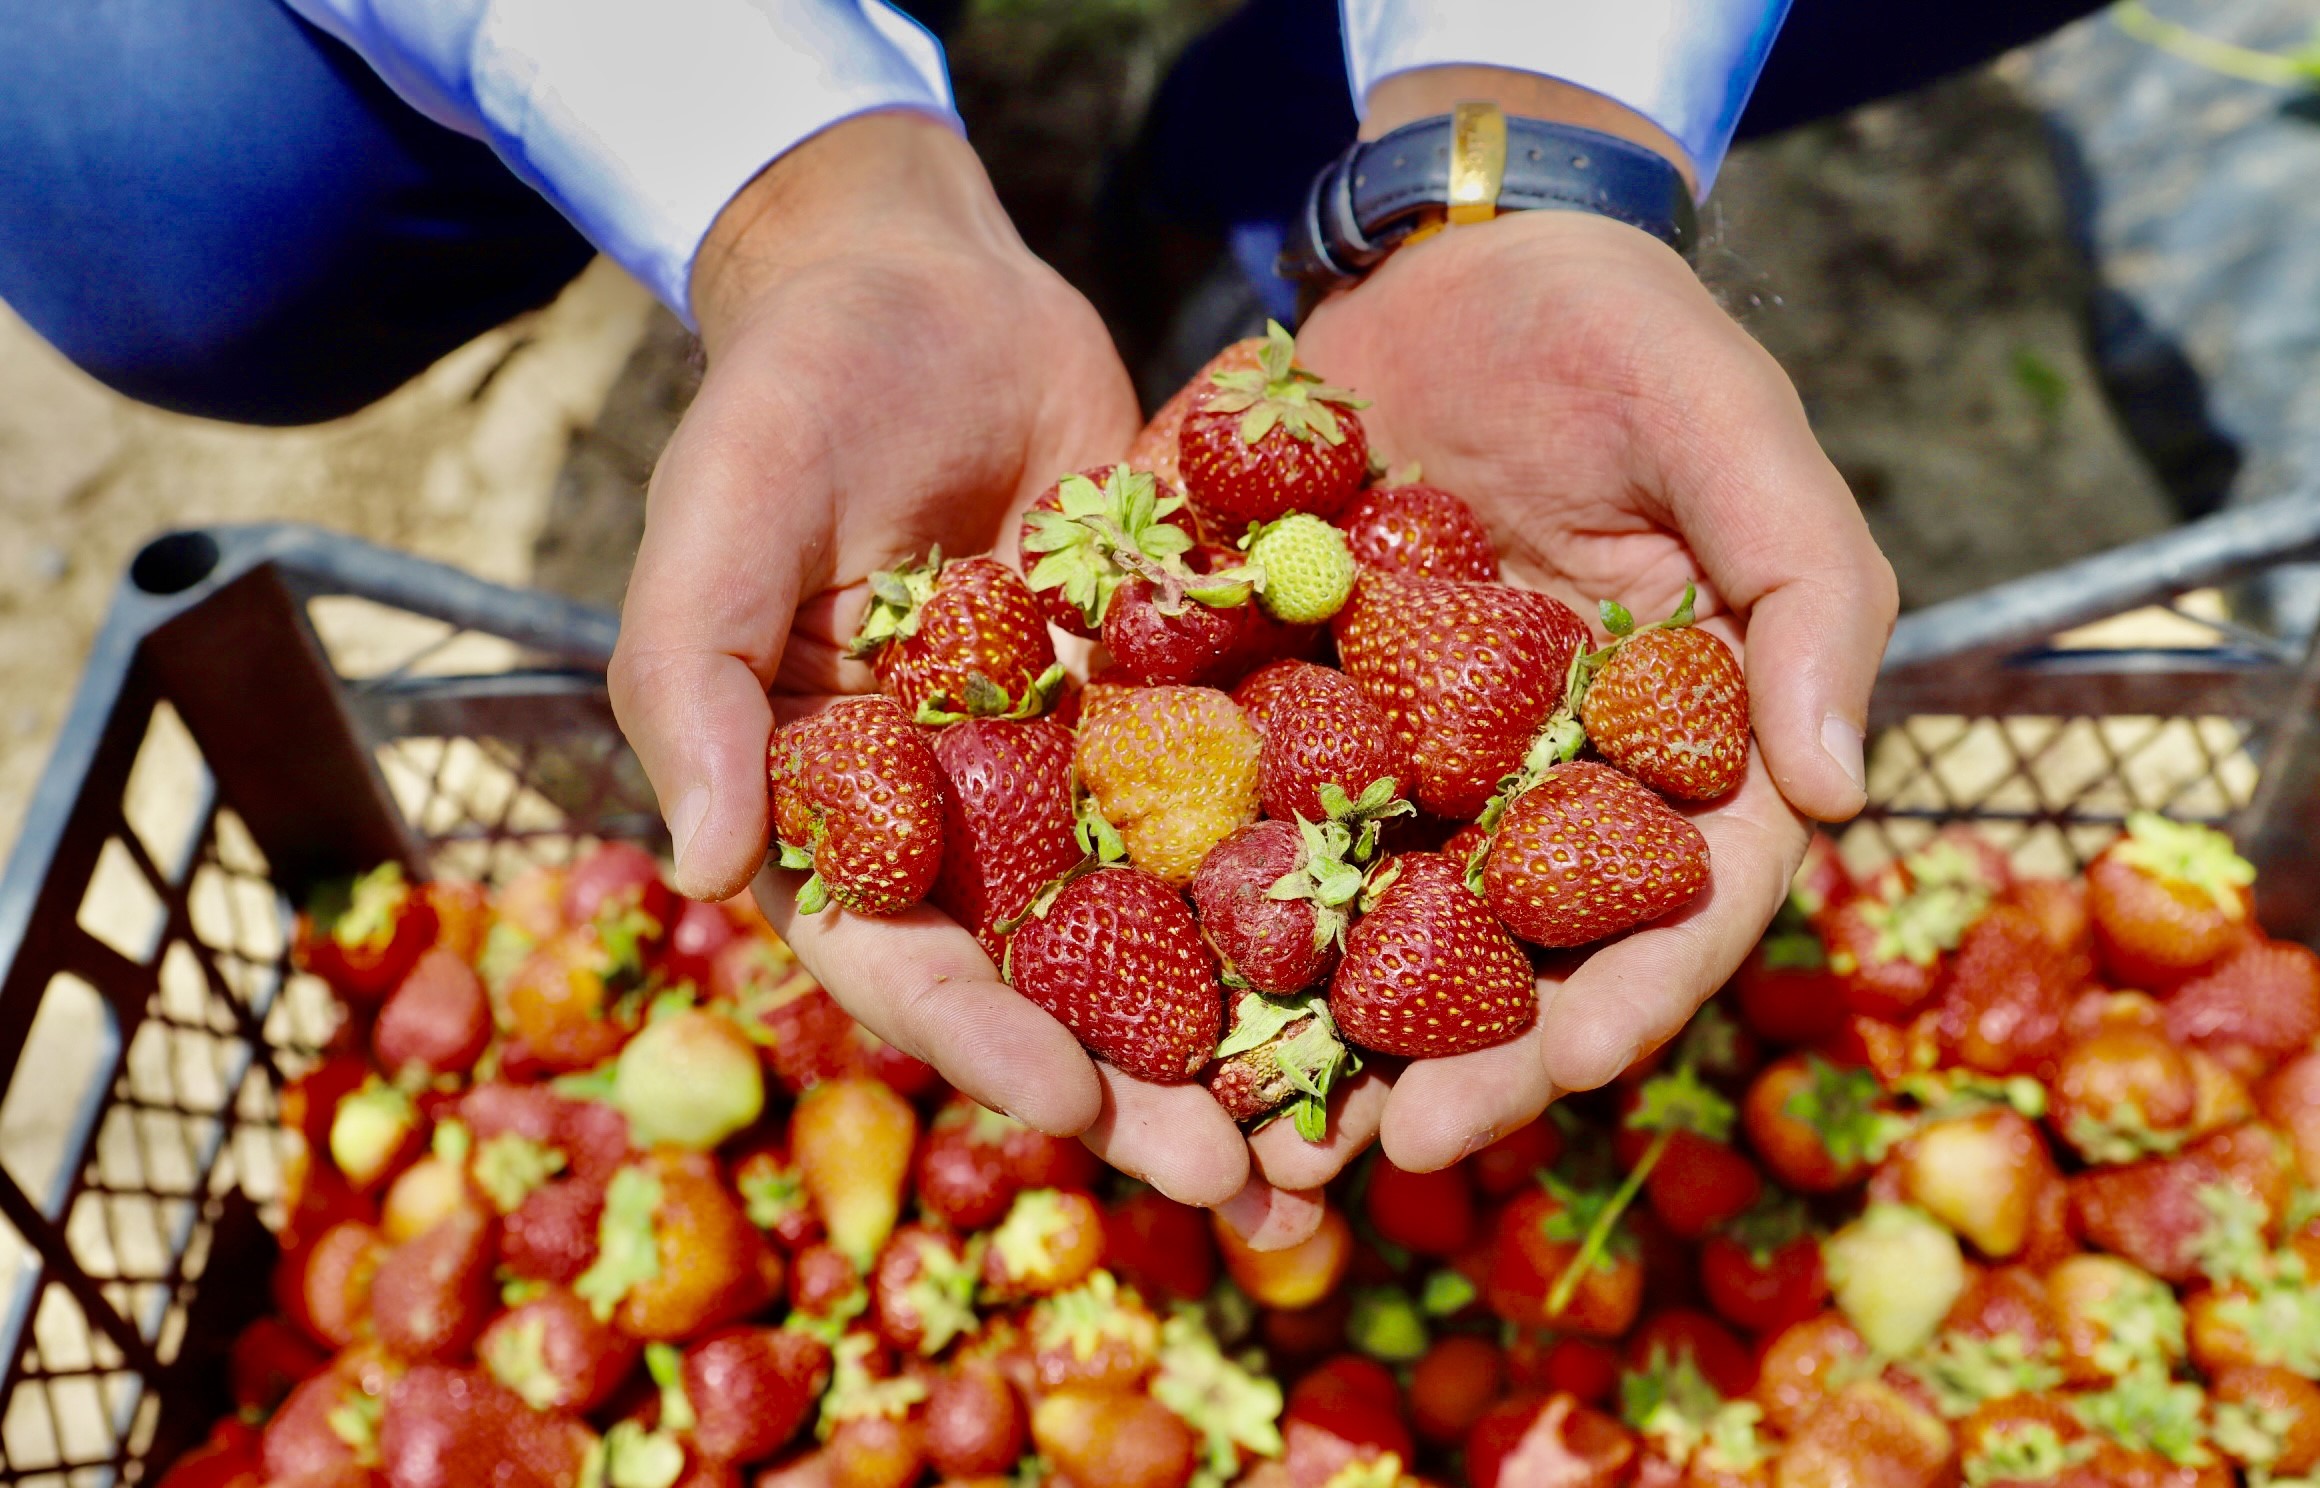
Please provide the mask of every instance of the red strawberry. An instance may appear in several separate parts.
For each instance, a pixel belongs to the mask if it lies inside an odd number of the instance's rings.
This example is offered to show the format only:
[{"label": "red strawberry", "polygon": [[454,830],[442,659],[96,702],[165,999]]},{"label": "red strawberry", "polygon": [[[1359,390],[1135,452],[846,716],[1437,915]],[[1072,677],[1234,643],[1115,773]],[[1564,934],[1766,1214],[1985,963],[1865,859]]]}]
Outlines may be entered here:
[{"label": "red strawberry", "polygon": [[570,1284],[595,1262],[606,1191],[603,1181],[576,1177],[551,1182],[531,1192],[504,1218],[500,1238],[500,1260],[517,1277]]},{"label": "red strawberry", "polygon": [[1712,800],[1731,792],[1745,775],[1750,735],[1747,685],[1739,663],[1721,639],[1692,625],[1692,588],[1688,586],[1677,611],[1666,620],[1639,630],[1625,608],[1607,600],[1602,607],[1604,624],[1615,639],[1583,663],[1578,715],[1596,752],[1659,792],[1680,800]]},{"label": "red strawberry", "polygon": [[911,1224],[899,1226],[880,1253],[869,1280],[875,1323],[882,1340],[901,1353],[938,1354],[956,1338],[972,1332],[977,1322],[972,1303],[977,1275],[958,1238],[923,1225]]},{"label": "red strawberry", "polygon": [[1473,1488],[1525,1488],[1531,1484],[1597,1485],[1627,1482],[1638,1453],[1636,1439],[1614,1419],[1582,1405],[1569,1394],[1557,1394],[1542,1402],[1536,1396],[1520,1397],[1496,1405],[1482,1415],[1468,1436],[1466,1448],[1467,1478]]},{"label": "red strawberry", "polygon": [[565,1287],[549,1285],[493,1319],[478,1341],[477,1357],[499,1382],[519,1394],[532,1408],[586,1414],[602,1404],[624,1380],[638,1357],[637,1345],[595,1317],[589,1307]]},{"label": "red strawberry", "polygon": [[379,1341],[400,1358],[416,1361],[454,1362],[466,1354],[494,1307],[490,1272],[494,1254],[490,1223],[474,1210],[460,1210],[425,1234],[393,1249],[380,1263],[369,1294],[373,1328]]},{"label": "red strawberry", "polygon": [[1761,1206],[1705,1240],[1699,1254],[1701,1289],[1712,1307],[1732,1324],[1758,1334],[1771,1334],[1820,1310],[1829,1295],[1818,1237],[1810,1232],[1802,1208],[1792,1199]]},{"label": "red strawberry", "polygon": [[1142,576],[1130,577],[1114,593],[1102,626],[1102,638],[1114,661],[1106,679],[1139,686],[1228,684],[1227,673],[1242,651],[1255,608],[1244,583],[1209,584],[1165,574],[1156,581]]},{"label": "red strawberry", "polygon": [[862,1051],[855,1037],[858,1025],[793,959],[785,948],[755,940],[725,959],[750,963],[762,970],[732,1003],[743,1018],[754,1025],[752,1034],[773,1077],[791,1094],[798,1094],[824,1081],[862,1074]]},{"label": "red strawberry", "polygon": [[1553,767],[1506,807],[1481,873],[1481,890],[1500,919],[1519,937],[1547,947],[1583,945],[1657,919],[1688,902],[1707,885],[1708,845],[1698,829],[1633,779],[1603,765],[1574,761]]},{"label": "red strawberry", "polygon": [[1071,770],[1075,740],[1070,731],[1049,721],[974,720],[954,724],[934,735],[933,752],[945,778],[945,833],[941,870],[932,894],[935,903],[976,934],[995,959],[1004,951],[998,924],[1023,912],[1041,888],[1071,868],[1084,855],[1075,838]]},{"label": "red strawberry", "polygon": [[2181,1284],[2200,1276],[2203,1267],[2229,1267],[2246,1254],[2261,1255],[2291,1192],[2293,1172],[2286,1144],[2272,1128],[2253,1123],[2202,1140],[2178,1154],[2115,1167],[2090,1169],[2069,1179],[2071,1210],[2089,1243],[2124,1257],[2166,1281]]},{"label": "red strawberry", "polygon": [[2091,1162],[2125,1162],[2150,1152],[2171,1150],[2183,1140],[2197,1111],[2197,1085],[2185,1057],[2160,1028],[2130,1015],[2109,1017],[2064,1047],[2055,1060],[2047,1119],[2053,1132]]},{"label": "red strawberry", "polygon": [[1094,703],[1078,734],[1074,765],[1103,821],[1092,832],[1108,859],[1123,847],[1130,862],[1176,888],[1187,885],[1210,849],[1256,818],[1258,811],[1258,762],[1262,741],[1227,695],[1211,688],[1170,687],[1103,689],[1115,695]]},{"label": "red strawberry", "polygon": [[1687,1362],[1718,1396],[1728,1399],[1744,1397],[1754,1386],[1756,1370],[1749,1351],[1724,1324],[1710,1314],[1692,1308],[1664,1308],[1647,1317],[1625,1341],[1629,1369],[1654,1375],[1671,1366],[1680,1371]]},{"label": "red strawberry", "polygon": [[2088,902],[2103,963],[2117,983],[2140,990],[2164,991],[2212,966],[2245,938],[2251,926],[2253,866],[2237,855],[2227,837],[2207,827],[2170,821],[2148,811],[2130,815],[2127,832],[2087,867]]},{"label": "red strawberry", "polygon": [[1873,1163],[1881,1160],[1901,1130],[1901,1120],[1887,1109],[1879,1079],[1867,1070],[1835,1067],[1815,1053],[1779,1059],[1759,1073],[1743,1099],[1740,1116],[1750,1146],[1775,1180],[1790,1189],[1807,1194],[1833,1192],[1859,1181]]},{"label": "red strawberry", "polygon": [[1411,576],[1481,582],[1496,580],[1499,571],[1496,551],[1481,523],[1464,501],[1444,489],[1414,482],[1409,484],[1374,486],[1362,492],[1334,523],[1346,536],[1357,563],[1365,568]]},{"label": "red strawberry", "polygon": [[561,1488],[579,1481],[596,1439],[593,1433],[574,1417],[533,1411],[519,1396],[481,1371],[422,1364],[399,1379],[388,1392],[378,1432],[378,1448],[385,1475],[394,1488],[466,1488],[487,1482],[498,1488]]},{"label": "red strawberry", "polygon": [[1532,1185],[1541,1171],[1553,1165],[1564,1150],[1561,1129],[1552,1121],[1540,1116],[1496,1139],[1469,1158],[1475,1184],[1485,1195],[1501,1199]]},{"label": "red strawberry", "polygon": [[228,1355],[228,1378],[235,1406],[261,1413],[271,1412],[296,1385],[320,1372],[328,1363],[328,1357],[291,1324],[279,1317],[261,1317],[237,1333]]},{"label": "red strawberry", "polygon": [[1367,474],[1368,442],[1355,410],[1367,405],[1349,392],[1328,386],[1294,362],[1294,339],[1276,323],[1270,323],[1258,370],[1212,372],[1213,388],[1197,401],[1180,427],[1178,450],[1179,475],[1210,535],[1234,539],[1251,523],[1272,522],[1295,510],[1333,519],[1354,496]]},{"label": "red strawberry", "polygon": [[768,751],[775,836],[785,868],[813,870],[798,894],[800,911],[813,913],[831,900],[856,913],[889,916],[920,902],[934,885],[942,854],[943,778],[925,734],[887,697],[853,697],[776,731]]},{"label": "red strawberry", "polygon": [[1967,928],[1985,911],[1988,897],[1969,886],[1944,881],[1911,886],[1903,875],[1895,875],[1870,890],[1839,902],[1821,921],[1831,969],[1839,978],[1845,1003],[1854,1012],[1898,1022],[1906,1019],[1938,986],[1945,954],[1958,947]]},{"label": "red strawberry", "polygon": [[1216,962],[1181,896],[1160,879],[1137,868],[1105,868],[1066,883],[1015,932],[1007,949],[1006,973],[1011,985],[1070,1029],[1089,1048],[1127,1074],[1167,1084],[1188,1081],[1207,1063],[1220,1037],[1223,1014]]},{"label": "red strawberry", "polygon": [[285,1311],[312,1337],[329,1348],[346,1348],[367,1329],[371,1290],[379,1267],[389,1252],[379,1232],[370,1224],[349,1220],[332,1226],[309,1245],[284,1255],[277,1275],[276,1294]]},{"label": "red strawberry", "polygon": [[1450,820],[1479,816],[1505,776],[1520,767],[1536,735],[1564,699],[1571,660],[1591,637],[1577,614],[1551,597],[1502,586],[1364,572],[1351,600],[1332,622],[1343,670],[1388,719],[1416,777],[1415,799],[1426,810]]},{"label": "red strawberry", "polygon": [[804,1423],[831,1377],[831,1350],[817,1338],[794,1328],[737,1327],[714,1334],[684,1351],[681,1389],[696,1418],[690,1433],[692,1445],[703,1456],[714,1462],[749,1463],[764,1459],[790,1439]]},{"label": "red strawberry", "polygon": [[2228,956],[2210,971],[2179,987],[2165,1003],[2165,1024],[2168,1036],[2178,1044],[2210,1050],[2243,1077],[2254,1078],[2282,1059],[2310,1045],[2320,1033],[2320,956],[2302,945],[2280,941],[2254,941]]},{"label": "red strawberry", "polygon": [[366,1365],[359,1355],[350,1352],[298,1385],[268,1421],[261,1439],[262,1482],[290,1484],[319,1483],[336,1488],[366,1481],[365,1464],[377,1462],[378,1402],[363,1389]]},{"label": "red strawberry", "polygon": [[1449,1259],[1463,1252],[1471,1242],[1478,1222],[1472,1185],[1462,1165],[1424,1173],[1405,1171],[1380,1154],[1372,1160],[1363,1196],[1367,1217],[1381,1239],[1422,1256]]},{"label": "red strawberry", "polygon": [[1500,1319],[1527,1327],[1547,1327],[1585,1338],[1616,1339],[1634,1324],[1642,1302],[1644,1270],[1633,1231],[1622,1221],[1613,1227],[1610,1241],[1595,1261],[1580,1272],[1569,1300],[1559,1312],[1549,1312],[1553,1290],[1576,1258],[1602,1209],[1615,1200],[1608,1190],[1581,1190],[1551,1178],[1543,1187],[1519,1193],[1500,1213],[1490,1267],[1483,1289],[1486,1304]]},{"label": "red strawberry", "polygon": [[[1018,558],[1045,618],[1068,633],[1091,640],[1099,635],[1117,589],[1126,578],[1183,556],[1197,539],[1194,519],[1171,481],[1165,488],[1155,482],[1149,462],[1132,458],[1130,463],[1096,467],[1058,480],[1027,508],[1018,533]],[[1167,450],[1173,466],[1173,438]]]},{"label": "red strawberry", "polygon": [[922,1209],[959,1233],[988,1229],[1000,1219],[1022,1186],[1008,1169],[1004,1144],[1007,1130],[1017,1124],[963,1096],[956,1096],[937,1114],[917,1154],[914,1187]]},{"label": "red strawberry", "polygon": [[1996,1075],[2031,1074],[2060,1049],[2066,1037],[2064,1024],[2070,1001],[2079,989],[2066,963],[2029,912],[2007,902],[1995,905],[1965,931],[1951,964],[1949,982],[1940,1002],[1938,1027],[1943,1046],[1965,1067]]},{"label": "red strawberry", "polygon": [[943,723],[963,717],[1029,717],[1045,711],[1063,678],[1040,606],[1018,574],[993,558],[981,557],[943,563],[939,547],[922,563],[872,574],[870,607],[848,650],[853,657],[870,658],[882,688],[917,723]]},{"label": "red strawberry", "polygon": [[1233,698],[1261,739],[1269,733],[1277,702],[1291,682],[1314,663],[1296,660],[1283,660],[1267,664],[1243,679],[1233,690]]},{"label": "red strawberry", "polygon": [[554,1073],[589,1069],[614,1056],[635,1025],[620,1005],[623,994],[641,985],[647,970],[634,943],[607,944],[592,926],[580,926],[557,933],[528,955],[505,982],[501,994],[512,1029],[538,1067]]},{"label": "red strawberry", "polygon": [[1006,1478],[1023,1453],[1027,1430],[1022,1405],[1001,1370],[989,1361],[968,1358],[941,1372],[930,1387],[925,1412],[925,1448],[932,1465],[947,1479]]},{"label": "red strawberry", "polygon": [[1382,811],[1399,797],[1412,779],[1384,716],[1342,672],[1306,663],[1265,689],[1266,717],[1260,761],[1260,796],[1267,814],[1280,820],[1301,819],[1315,822],[1347,819],[1352,801],[1363,800],[1384,781]]},{"label": "red strawberry", "polygon": [[1140,1190],[1116,1202],[1106,1214],[1105,1266],[1155,1299],[1199,1302],[1214,1288],[1219,1261],[1205,1211],[1178,1203],[1153,1190]]},{"label": "red strawberry", "polygon": [[427,1076],[466,1073],[482,1054],[493,1032],[490,1007],[480,978],[463,958],[439,946],[421,955],[384,1003],[372,1032],[372,1046],[381,1066],[389,1072],[416,1070]]},{"label": "red strawberry", "polygon": [[359,1004],[375,1003],[399,982],[438,935],[438,916],[423,892],[406,881],[401,865],[389,862],[356,879],[333,881],[317,890],[308,909],[298,917],[292,948],[295,964],[327,981],[342,997]]},{"label": "red strawberry", "polygon": [[1742,1023],[1762,1040],[1785,1045],[1814,1045],[1834,1035],[1846,1016],[1837,980],[1828,969],[1828,953],[1818,931],[1797,907],[1794,893],[1733,979],[1733,992]]},{"label": "red strawberry", "polygon": [[1463,867],[1439,855],[1418,853],[1394,857],[1363,896],[1372,903],[1351,932],[1330,989],[1329,1004],[1341,1032],[1350,1042],[1385,1053],[1416,1057],[1438,1057],[1501,1043],[1528,1028],[1535,1012],[1535,983],[1529,961],[1466,883]]},{"label": "red strawberry", "polygon": [[1436,1339],[1412,1369],[1409,1390],[1410,1419],[1418,1435],[1429,1444],[1445,1448],[1458,1442],[1502,1393],[1505,1373],[1503,1354],[1492,1341],[1469,1334],[1455,1334]]},{"label": "red strawberry", "polygon": [[1167,400],[1129,444],[1126,463],[1139,470],[1150,470],[1166,488],[1181,490],[1178,460],[1181,429],[1189,413],[1215,389],[1214,374],[1262,370],[1261,354],[1268,344],[1264,338],[1252,337],[1233,342],[1217,353]]},{"label": "red strawberry", "polygon": [[1728,1144],[1691,1131],[1673,1132],[1663,1157],[1648,1176],[1645,1193],[1653,1211],[1679,1239],[1695,1240],[1751,1207],[1763,1193],[1762,1179],[1754,1164]]},{"label": "red strawberry", "polygon": [[1360,892],[1363,875],[1345,861],[1347,845],[1313,822],[1269,820],[1242,829],[1209,852],[1189,889],[1202,928],[1221,958],[1226,985],[1252,988],[1271,997],[1287,997],[1325,979],[1335,964],[1352,902]]},{"label": "red strawberry", "polygon": [[1327,1099],[1337,1081],[1360,1066],[1339,1037],[1325,997],[1317,993],[1291,1002],[1276,1001],[1251,992],[1240,996],[1231,1031],[1216,1050],[1216,1062],[1202,1080],[1222,1108],[1237,1122],[1252,1122],[1283,1115],[1291,1117],[1298,1131],[1310,1141],[1321,1141],[1326,1133]]}]

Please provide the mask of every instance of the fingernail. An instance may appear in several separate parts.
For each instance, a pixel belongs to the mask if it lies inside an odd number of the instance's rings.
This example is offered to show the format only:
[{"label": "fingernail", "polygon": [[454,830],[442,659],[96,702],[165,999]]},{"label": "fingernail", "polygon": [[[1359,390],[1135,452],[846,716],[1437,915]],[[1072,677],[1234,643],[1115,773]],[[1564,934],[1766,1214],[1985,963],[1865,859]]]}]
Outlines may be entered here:
[{"label": "fingernail", "polygon": [[1825,752],[1857,789],[1866,792],[1863,731],[1840,715],[1832,713],[1824,717],[1820,737]]},{"label": "fingernail", "polygon": [[1457,1161],[1461,1161],[1483,1150],[1498,1140],[1499,1134],[1495,1128],[1486,1128],[1471,1137],[1458,1155]]},{"label": "fingernail", "polygon": [[1217,1207],[1216,1212],[1223,1222],[1245,1241],[1254,1238],[1263,1225],[1270,1211],[1272,1189],[1260,1180],[1252,1180],[1231,1198]]},{"label": "fingernail", "polygon": [[706,786],[695,786],[684,792],[667,818],[677,878],[680,884],[687,882],[686,859],[690,847],[706,816],[709,804],[709,795]]}]

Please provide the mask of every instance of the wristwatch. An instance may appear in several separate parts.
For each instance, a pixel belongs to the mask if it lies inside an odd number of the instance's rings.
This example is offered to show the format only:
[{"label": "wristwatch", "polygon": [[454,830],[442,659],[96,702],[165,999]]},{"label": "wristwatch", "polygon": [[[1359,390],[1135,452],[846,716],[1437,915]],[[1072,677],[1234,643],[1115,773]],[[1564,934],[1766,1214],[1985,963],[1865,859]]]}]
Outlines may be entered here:
[{"label": "wristwatch", "polygon": [[1446,226],[1483,221],[1504,212],[1541,209],[1590,211],[1640,228],[1688,256],[1697,241],[1696,214],[1689,187],[1673,164],[1648,148],[1610,134],[1566,124],[1505,115],[1495,103],[1461,103],[1453,113],[1412,122],[1373,141],[1357,142],[1317,174],[1300,217],[1291,223],[1276,272],[1300,285],[1309,299],[1354,282],[1401,245]]}]

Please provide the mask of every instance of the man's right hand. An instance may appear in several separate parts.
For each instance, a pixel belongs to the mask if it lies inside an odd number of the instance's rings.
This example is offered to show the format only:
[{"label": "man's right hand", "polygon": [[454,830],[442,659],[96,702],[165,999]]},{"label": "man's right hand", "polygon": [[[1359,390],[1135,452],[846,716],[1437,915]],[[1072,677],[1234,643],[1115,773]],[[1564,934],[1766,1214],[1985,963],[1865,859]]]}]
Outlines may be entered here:
[{"label": "man's right hand", "polygon": [[[970,147],[940,121],[897,112],[849,120],[782,157],[724,210],[696,262],[692,292],[710,365],[656,472],[610,680],[614,708],[668,815],[679,888],[698,898],[729,896],[758,876],[768,848],[767,746],[773,726],[830,694],[874,689],[868,668],[843,658],[871,573],[939,545],[957,555],[997,549],[1021,507],[1061,474],[1118,456],[1140,422],[1132,387],[1093,308],[1020,243]],[[871,1031],[931,1063],[973,1098],[1056,1134],[1082,1133],[1100,1155],[1187,1203],[1219,1204],[1244,1188],[1251,1162],[1244,1138],[1200,1086],[1145,1086],[1094,1064],[1061,1025],[1005,986],[971,934],[928,905],[890,919],[795,911],[793,874],[759,876],[757,897],[807,967]]]}]

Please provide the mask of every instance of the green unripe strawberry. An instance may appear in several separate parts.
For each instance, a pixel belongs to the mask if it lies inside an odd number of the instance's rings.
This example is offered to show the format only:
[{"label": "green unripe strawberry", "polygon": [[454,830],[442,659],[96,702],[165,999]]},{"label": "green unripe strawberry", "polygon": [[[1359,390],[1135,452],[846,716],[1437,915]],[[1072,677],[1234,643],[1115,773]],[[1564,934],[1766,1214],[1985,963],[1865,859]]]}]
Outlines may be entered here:
[{"label": "green unripe strawberry", "polygon": [[1267,613],[1287,624],[1315,624],[1329,620],[1342,608],[1351,594],[1357,568],[1344,534],[1318,517],[1300,511],[1258,529],[1247,546],[1250,557],[1265,574],[1259,598]]}]

